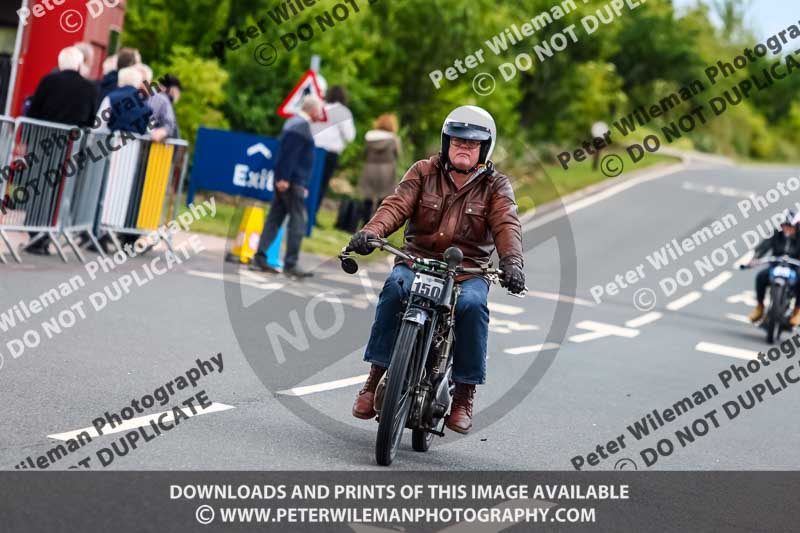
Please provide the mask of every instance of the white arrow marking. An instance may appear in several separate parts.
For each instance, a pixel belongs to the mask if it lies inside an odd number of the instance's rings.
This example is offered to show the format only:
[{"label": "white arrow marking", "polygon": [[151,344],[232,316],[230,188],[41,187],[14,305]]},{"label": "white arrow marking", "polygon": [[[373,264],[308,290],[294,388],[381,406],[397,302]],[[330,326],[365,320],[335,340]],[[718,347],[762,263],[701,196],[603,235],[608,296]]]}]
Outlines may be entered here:
[{"label": "white arrow marking", "polygon": [[512,348],[504,350],[505,353],[513,355],[518,355],[557,349],[561,346],[557,343],[544,343],[535,345]]},{"label": "white arrow marking", "polygon": [[752,323],[749,318],[748,316],[736,314],[728,313],[724,315],[726,318],[739,322],[750,324]]},{"label": "white arrow marking", "polygon": [[[120,424],[112,428],[108,426],[103,427],[103,435],[107,435],[129,430],[148,425],[152,421],[157,422],[162,415],[167,414],[161,421],[174,421],[173,410],[163,412],[134,418],[124,421]],[[49,438],[65,441],[76,438],[81,433],[86,432],[93,438],[101,436],[93,426],[76,430],[55,434],[48,435]],[[188,417],[197,416],[233,409],[234,406],[214,402],[206,408],[201,410],[196,408],[196,413],[192,413],[191,410],[184,407],[180,409]]]},{"label": "white arrow marking", "polygon": [[577,328],[589,330],[589,332],[572,336],[569,340],[572,342],[581,343],[609,336],[619,336],[627,338],[632,338],[638,336],[640,332],[636,329],[631,329],[603,323],[591,321],[583,321],[575,325]]},{"label": "white arrow marking", "polygon": [[272,152],[262,143],[258,143],[249,147],[246,152],[248,156],[252,156],[257,153],[261,153],[266,159],[272,159]]}]

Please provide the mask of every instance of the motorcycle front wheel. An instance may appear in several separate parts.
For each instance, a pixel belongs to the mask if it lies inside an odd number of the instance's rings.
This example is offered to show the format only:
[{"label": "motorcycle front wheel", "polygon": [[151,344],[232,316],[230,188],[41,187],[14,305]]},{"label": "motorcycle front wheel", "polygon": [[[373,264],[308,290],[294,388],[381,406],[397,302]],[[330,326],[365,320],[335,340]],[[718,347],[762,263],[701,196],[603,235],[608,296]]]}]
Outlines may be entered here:
[{"label": "motorcycle front wheel", "polygon": [[403,321],[395,343],[388,372],[385,392],[379,418],[379,424],[376,441],[375,455],[377,463],[382,466],[389,466],[392,462],[400,443],[412,401],[411,394],[416,384],[412,383],[413,368],[410,363],[416,346],[419,333],[419,325],[413,322]]}]

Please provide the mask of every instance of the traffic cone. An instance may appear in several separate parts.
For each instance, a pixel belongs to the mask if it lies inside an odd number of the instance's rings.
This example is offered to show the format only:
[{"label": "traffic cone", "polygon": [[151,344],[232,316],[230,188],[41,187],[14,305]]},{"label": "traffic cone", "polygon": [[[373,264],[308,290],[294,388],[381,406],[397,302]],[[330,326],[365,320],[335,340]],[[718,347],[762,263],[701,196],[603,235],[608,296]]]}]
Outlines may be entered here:
[{"label": "traffic cone", "polygon": [[[250,206],[245,208],[236,241],[232,250],[228,257],[229,261],[245,264],[249,263],[255,255],[264,223],[264,209],[260,207]],[[281,227],[275,239],[268,249],[266,255],[267,263],[275,268],[281,268],[284,264],[279,260],[281,242],[283,235],[283,228]]]}]

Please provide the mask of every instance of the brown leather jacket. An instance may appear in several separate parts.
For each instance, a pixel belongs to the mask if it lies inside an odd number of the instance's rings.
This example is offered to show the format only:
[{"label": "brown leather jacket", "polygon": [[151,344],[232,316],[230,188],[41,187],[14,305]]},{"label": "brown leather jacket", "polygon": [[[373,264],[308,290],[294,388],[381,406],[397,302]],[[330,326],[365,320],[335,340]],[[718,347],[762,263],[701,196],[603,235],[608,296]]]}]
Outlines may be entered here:
[{"label": "brown leather jacket", "polygon": [[440,259],[445,249],[452,245],[460,247],[464,254],[464,266],[480,266],[488,264],[496,245],[500,259],[523,267],[523,260],[520,223],[513,190],[508,177],[493,169],[487,169],[472,178],[459,190],[443,167],[439,155],[417,162],[409,169],[393,194],[385,199],[376,213],[363,229],[383,237],[393,234],[408,219],[405,234],[405,250],[422,257]]}]

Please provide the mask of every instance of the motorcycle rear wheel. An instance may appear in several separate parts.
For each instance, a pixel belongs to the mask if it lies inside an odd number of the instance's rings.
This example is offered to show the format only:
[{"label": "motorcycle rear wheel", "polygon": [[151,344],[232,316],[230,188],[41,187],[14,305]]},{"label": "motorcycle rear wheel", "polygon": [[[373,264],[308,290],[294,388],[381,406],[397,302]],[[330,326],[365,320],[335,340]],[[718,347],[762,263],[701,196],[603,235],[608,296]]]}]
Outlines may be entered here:
[{"label": "motorcycle rear wheel", "polygon": [[391,465],[401,440],[412,401],[411,395],[416,384],[411,383],[413,369],[410,364],[420,330],[419,325],[413,322],[403,321],[400,327],[391,358],[380,416],[376,442],[375,455],[377,463],[382,466],[387,466]]}]

